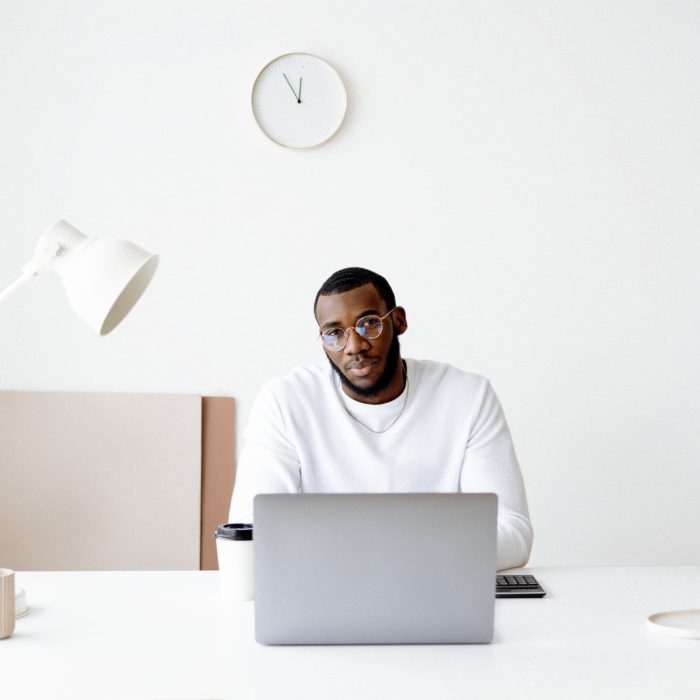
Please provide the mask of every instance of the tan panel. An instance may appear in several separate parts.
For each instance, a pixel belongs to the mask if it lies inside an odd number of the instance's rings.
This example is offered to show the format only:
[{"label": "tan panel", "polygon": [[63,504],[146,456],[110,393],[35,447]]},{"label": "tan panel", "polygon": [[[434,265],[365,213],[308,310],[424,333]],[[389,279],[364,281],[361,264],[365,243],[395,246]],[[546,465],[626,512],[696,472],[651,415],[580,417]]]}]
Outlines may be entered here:
[{"label": "tan panel", "polygon": [[217,397],[202,397],[202,489],[200,567],[204,570],[218,570],[215,544],[213,534],[220,523],[227,522],[235,475],[235,404],[233,398]]},{"label": "tan panel", "polygon": [[0,392],[0,561],[3,566],[19,570],[152,570],[195,569],[199,568],[201,452],[201,396],[190,395],[102,394],[62,392]]}]

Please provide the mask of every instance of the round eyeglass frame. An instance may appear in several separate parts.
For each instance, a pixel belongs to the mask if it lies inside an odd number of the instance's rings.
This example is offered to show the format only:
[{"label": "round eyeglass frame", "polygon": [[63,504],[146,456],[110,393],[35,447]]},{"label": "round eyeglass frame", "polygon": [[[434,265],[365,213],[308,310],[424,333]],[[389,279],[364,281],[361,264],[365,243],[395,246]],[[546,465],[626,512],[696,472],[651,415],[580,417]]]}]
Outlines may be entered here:
[{"label": "round eyeglass frame", "polygon": [[[319,330],[319,336],[322,342],[324,349],[334,352],[343,350],[346,346],[349,339],[349,331],[354,330],[362,339],[369,340],[374,340],[380,337],[383,331],[384,325],[383,321],[398,307],[394,307],[382,317],[375,314],[369,314],[358,319],[354,326],[343,329],[339,327],[332,327],[323,332]],[[359,324],[363,321],[370,318],[379,319],[380,325],[379,331],[376,335],[368,337],[362,333]],[[343,344],[335,343],[332,348],[324,339],[327,333],[334,330],[342,330],[344,335],[342,336]]]}]

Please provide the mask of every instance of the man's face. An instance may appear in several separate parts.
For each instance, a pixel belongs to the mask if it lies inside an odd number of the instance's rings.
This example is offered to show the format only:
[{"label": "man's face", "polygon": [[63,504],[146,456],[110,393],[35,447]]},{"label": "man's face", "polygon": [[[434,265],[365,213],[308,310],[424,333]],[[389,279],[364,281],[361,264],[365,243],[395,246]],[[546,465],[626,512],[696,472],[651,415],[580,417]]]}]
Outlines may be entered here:
[{"label": "man's face", "polygon": [[[349,331],[346,347],[337,351],[325,351],[331,364],[350,393],[360,397],[376,399],[380,402],[391,399],[382,396],[390,393],[395,382],[400,359],[398,335],[406,331],[405,312],[400,306],[383,320],[383,332],[377,339],[369,340],[361,337],[353,330]],[[322,332],[331,327],[347,328],[354,327],[358,319],[371,314],[383,316],[390,310],[373,284],[367,284],[347,292],[319,297],[316,308],[316,317]]]}]

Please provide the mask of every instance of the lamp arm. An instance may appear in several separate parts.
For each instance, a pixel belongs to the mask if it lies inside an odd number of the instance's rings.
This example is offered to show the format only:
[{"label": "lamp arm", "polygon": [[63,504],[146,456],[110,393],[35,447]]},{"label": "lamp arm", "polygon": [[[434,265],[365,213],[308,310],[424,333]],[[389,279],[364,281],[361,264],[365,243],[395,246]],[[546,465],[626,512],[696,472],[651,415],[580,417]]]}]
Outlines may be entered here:
[{"label": "lamp arm", "polygon": [[11,295],[15,290],[31,277],[23,274],[19,277],[6,288],[0,292],[0,303],[5,299]]},{"label": "lamp arm", "polygon": [[5,289],[0,292],[0,303],[8,297],[19,287],[32,277],[35,276],[44,270],[54,258],[58,256],[61,250],[61,246],[56,241],[45,241],[35,250],[34,257],[27,263],[23,266],[21,275]]}]

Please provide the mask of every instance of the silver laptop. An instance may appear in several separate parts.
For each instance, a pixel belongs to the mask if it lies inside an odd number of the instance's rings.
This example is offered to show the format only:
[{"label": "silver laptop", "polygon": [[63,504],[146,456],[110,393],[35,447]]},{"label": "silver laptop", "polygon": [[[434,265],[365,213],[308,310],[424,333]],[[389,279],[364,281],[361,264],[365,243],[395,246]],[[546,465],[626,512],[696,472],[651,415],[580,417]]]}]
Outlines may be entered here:
[{"label": "silver laptop", "polygon": [[488,643],[493,637],[496,561],[497,495],[489,494],[279,494],[254,497],[255,583],[255,617],[256,641],[266,644]]}]

